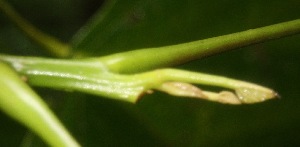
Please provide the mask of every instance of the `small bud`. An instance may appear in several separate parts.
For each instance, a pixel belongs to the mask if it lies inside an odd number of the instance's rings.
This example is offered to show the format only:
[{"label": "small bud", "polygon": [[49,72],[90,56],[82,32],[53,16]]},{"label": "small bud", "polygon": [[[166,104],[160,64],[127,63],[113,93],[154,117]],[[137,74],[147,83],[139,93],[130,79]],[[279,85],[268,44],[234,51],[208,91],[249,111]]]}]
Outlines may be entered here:
[{"label": "small bud", "polygon": [[250,87],[241,87],[236,89],[236,93],[238,97],[242,102],[243,103],[251,103],[262,102],[266,100],[278,97],[278,94],[275,92],[273,90],[261,87],[256,88]]}]

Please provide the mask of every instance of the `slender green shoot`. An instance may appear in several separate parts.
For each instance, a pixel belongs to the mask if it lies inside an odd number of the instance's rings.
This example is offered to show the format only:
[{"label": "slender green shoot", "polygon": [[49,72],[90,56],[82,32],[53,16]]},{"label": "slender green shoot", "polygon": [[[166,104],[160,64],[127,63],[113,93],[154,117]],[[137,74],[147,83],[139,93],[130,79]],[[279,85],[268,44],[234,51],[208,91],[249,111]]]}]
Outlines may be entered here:
[{"label": "slender green shoot", "polygon": [[75,140],[63,126],[56,116],[52,112],[47,106],[45,102],[25,83],[21,79],[17,73],[6,64],[0,61],[0,90],[1,88],[0,97],[0,108],[10,116],[32,130],[42,138],[51,146],[62,147],[78,147],[79,145]]},{"label": "slender green shoot", "polygon": [[[132,102],[136,102],[142,95],[153,92],[151,90],[158,90],[177,96],[200,98],[219,102],[233,104],[252,103],[261,102],[275,97],[278,95],[273,90],[251,83],[241,81],[219,76],[180,70],[172,69],[160,69],[147,72],[132,74],[121,74],[110,72],[102,63],[97,60],[93,59],[65,60],[25,57],[20,57],[4,55],[0,55],[0,59],[8,63],[18,72],[26,78],[31,85],[74,91],[73,90],[112,98]],[[216,92],[204,91],[188,83],[221,87],[229,90],[226,91]]]},{"label": "slender green shoot", "polygon": [[18,27],[31,39],[33,40],[40,45],[50,53],[55,56],[58,57],[66,57],[70,56],[71,52],[71,49],[69,45],[61,42],[57,39],[56,38],[44,33],[34,26],[20,15],[19,13],[15,11],[13,7],[12,7],[4,0],[0,0],[0,11],[4,11],[2,12]]},{"label": "slender green shoot", "polygon": [[168,46],[155,48],[140,49],[132,51],[114,54],[100,58],[100,61],[107,66],[110,70],[114,72],[125,73],[132,73],[149,70],[162,67],[168,67],[176,65],[185,63],[189,61],[199,59],[203,57],[208,56],[230,50],[254,44],[260,43],[271,40],[300,33],[300,19],[290,21],[268,26],[249,30],[241,32],[220,36],[197,41],[175,45]]},{"label": "slender green shoot", "polygon": [[[212,101],[229,104],[250,104],[260,102],[274,98],[279,95],[271,89],[252,83],[215,75],[201,73],[168,68],[165,67],[177,65],[218,53],[287,36],[300,33],[300,19],[291,21],[277,24],[264,27],[212,38],[180,44],[162,47],[142,49],[110,55],[109,56],[83,59],[71,59],[67,60],[59,59],[51,59],[32,57],[20,57],[0,54],[0,94],[0,108],[9,115],[35,132],[51,146],[63,146],[74,147],[79,145],[72,137],[42,100],[27,86],[25,82],[35,86],[46,87],[71,91],[78,91],[87,93],[126,101],[134,103],[138,101],[142,95],[152,93],[155,89],[175,96],[199,98]],[[49,52],[58,57],[67,57],[71,55],[71,49],[69,45],[61,42],[55,38],[44,33],[35,27],[14,10],[10,5],[3,0],[0,0],[0,10],[4,12],[9,19],[33,40],[44,47]],[[224,90],[216,92],[200,89],[201,85],[204,85],[223,88]],[[200,87],[192,85],[196,83]],[[23,81],[19,78],[22,77]]]}]

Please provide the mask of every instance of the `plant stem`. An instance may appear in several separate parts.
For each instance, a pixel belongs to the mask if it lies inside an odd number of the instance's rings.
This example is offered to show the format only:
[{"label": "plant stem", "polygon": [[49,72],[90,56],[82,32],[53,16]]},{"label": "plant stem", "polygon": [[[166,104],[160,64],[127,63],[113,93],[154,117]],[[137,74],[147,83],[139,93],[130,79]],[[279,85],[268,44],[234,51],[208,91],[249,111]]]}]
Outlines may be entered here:
[{"label": "plant stem", "polygon": [[114,72],[125,73],[129,73],[138,72],[161,67],[173,66],[214,54],[234,49],[275,39],[282,37],[300,33],[300,19],[259,28],[231,34],[220,36],[202,40],[192,42],[169,46],[154,48],[141,49],[127,52],[114,54],[100,58],[100,61],[106,65],[110,70]]},{"label": "plant stem", "polygon": [[10,116],[35,132],[42,138],[51,146],[64,147],[75,147],[80,146],[64,127],[58,119],[52,112],[44,101],[26,84],[21,80],[18,74],[7,65],[0,61],[0,108]]},{"label": "plant stem", "polygon": [[[108,71],[101,62],[91,59],[68,60],[60,59],[51,59],[27,57],[21,57],[2,55],[0,53],[0,60],[4,61],[11,65],[20,74],[26,76],[30,84],[35,86],[48,87],[59,89],[63,89],[74,90],[117,99],[132,102],[136,102],[141,95],[154,89],[166,92],[173,95],[180,96],[197,97],[220,102],[237,104],[246,103],[252,103],[261,102],[273,98],[277,96],[276,92],[268,88],[257,85],[252,83],[241,81],[219,76],[173,69],[160,69],[147,72],[132,74],[119,74]],[[189,83],[220,87],[228,89],[234,90],[236,94],[228,91],[219,93],[214,93],[201,90]]]},{"label": "plant stem", "polygon": [[49,52],[57,57],[66,57],[70,56],[71,52],[70,47],[68,44],[63,43],[56,39],[56,38],[44,33],[35,27],[18,13],[4,0],[0,0],[0,11],[1,9],[11,21],[22,30],[25,34],[29,36],[29,38],[33,40],[39,44],[43,47]]}]

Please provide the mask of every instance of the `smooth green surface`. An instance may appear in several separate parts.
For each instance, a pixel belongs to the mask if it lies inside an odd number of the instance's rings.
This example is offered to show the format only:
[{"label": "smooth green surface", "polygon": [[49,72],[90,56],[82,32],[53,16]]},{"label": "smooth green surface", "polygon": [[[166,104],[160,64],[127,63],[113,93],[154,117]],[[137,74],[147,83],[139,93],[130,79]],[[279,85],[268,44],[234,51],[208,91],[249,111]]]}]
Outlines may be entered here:
[{"label": "smooth green surface", "polygon": [[[263,44],[254,46],[193,62],[179,67],[186,69],[224,75],[263,84],[275,89],[281,94],[281,99],[261,104],[248,106],[232,106],[217,104],[199,100],[180,99],[157,93],[140,100],[136,106],[128,104],[77,93],[61,93],[57,91],[38,89],[42,96],[50,99],[63,120],[82,144],[86,146],[111,145],[138,146],[146,144],[152,145],[171,146],[279,146],[289,145],[294,146],[299,144],[299,111],[299,77],[300,73],[299,64],[299,35]],[[211,1],[194,1],[190,0],[182,2],[166,1],[157,1],[118,1],[117,8],[100,22],[98,35],[91,35],[89,41],[73,41],[79,51],[92,56],[105,55],[139,48],[154,47],[182,43],[273,24],[299,18],[299,0],[278,1],[242,1],[238,0],[228,1],[215,0]],[[14,2],[16,8],[48,33],[54,34],[61,39],[69,38],[74,31],[69,31],[72,27],[83,23],[78,20],[78,12],[90,14],[89,9],[84,5],[75,6],[68,3],[62,4],[57,1],[41,2],[27,0],[26,5],[21,1]],[[34,44],[29,41],[0,14],[0,39],[1,52],[6,53],[23,55],[42,54]],[[17,146],[21,143],[14,140],[22,140],[22,138],[13,138],[9,135],[2,135],[0,142],[3,146]],[[17,129],[15,124],[6,124],[11,127],[10,131],[16,133],[23,132],[22,128]],[[134,12],[144,12],[138,15],[140,19],[126,19]],[[1,122],[10,122],[8,117],[1,116]],[[67,20],[61,18],[71,18],[78,21],[61,22]],[[1,132],[5,132],[9,127],[0,126]],[[132,3],[135,3],[137,9],[133,9]],[[96,5],[90,1],[90,7]],[[59,98],[52,96],[57,94]]]},{"label": "smooth green surface", "polygon": [[79,146],[78,144],[68,132],[47,106],[35,92],[30,89],[20,78],[18,74],[14,71],[7,65],[0,61],[1,76],[0,74],[0,86],[1,91],[0,94],[0,108],[10,116],[35,132],[46,141],[49,145],[54,146],[58,146],[73,147]]},{"label": "smooth green surface", "polygon": [[[202,73],[173,69],[157,69],[149,72],[130,74],[123,74],[115,73],[110,70],[110,66],[105,64],[98,59],[92,58],[77,60],[50,59],[34,57],[23,57],[4,55],[0,55],[0,60],[6,62],[20,74],[25,77],[30,85],[58,89],[83,92],[87,93],[135,103],[145,95],[153,93],[153,90],[159,90],[176,96],[200,98],[231,104],[256,103],[271,99],[277,97],[277,93],[271,89],[251,83],[214,75],[210,75]],[[223,87],[222,92],[216,92],[204,91],[190,84],[210,85],[208,86]],[[119,55],[116,60],[123,57],[128,59],[128,55]],[[146,67],[148,63],[143,60],[141,61],[137,60],[136,62],[144,62]],[[226,91],[223,89],[230,89],[235,92]],[[114,58],[109,57],[112,61]],[[147,51],[143,54],[147,55]],[[127,52],[127,54],[131,54],[131,52]]]},{"label": "smooth green surface", "polygon": [[143,49],[138,49],[134,51],[127,52],[110,55],[104,57],[99,60],[112,71],[122,73],[131,73],[143,71],[158,68],[173,66],[181,64],[215,54],[234,49],[256,44],[286,36],[292,35],[299,34],[300,30],[300,19],[290,21],[263,27],[230,34],[197,41],[162,47]]}]

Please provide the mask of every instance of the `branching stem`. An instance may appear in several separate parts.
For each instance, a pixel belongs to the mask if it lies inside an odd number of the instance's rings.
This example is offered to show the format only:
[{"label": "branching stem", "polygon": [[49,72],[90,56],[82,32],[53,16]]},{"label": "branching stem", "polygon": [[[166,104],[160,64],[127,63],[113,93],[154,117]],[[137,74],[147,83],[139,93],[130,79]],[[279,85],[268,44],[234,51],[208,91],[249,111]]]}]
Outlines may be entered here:
[{"label": "branching stem", "polygon": [[[173,95],[202,98],[215,101],[234,104],[259,102],[278,96],[273,90],[252,83],[236,80],[229,78],[201,73],[172,69],[159,69],[147,72],[131,74],[121,74],[110,72],[102,63],[97,60],[91,59],[67,60],[51,59],[27,57],[18,57],[14,56],[0,55],[0,60],[7,62],[9,64],[17,71],[28,78],[28,82],[32,85],[44,87],[48,87],[62,89],[74,90],[117,99],[132,102],[136,102],[142,94],[154,89],[166,92]],[[235,94],[229,91],[220,93],[215,93],[201,90],[198,88],[188,83],[221,87],[227,89],[235,90]]]},{"label": "branching stem", "polygon": [[51,110],[50,110],[45,102],[25,83],[19,78],[19,76],[12,68],[0,61],[0,90],[1,88],[0,97],[0,109],[7,113],[7,114],[27,127],[31,129],[47,142],[51,146],[72,147],[76,147],[80,146],[61,123]]}]

